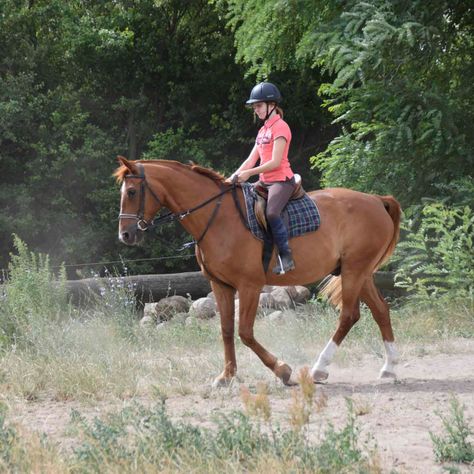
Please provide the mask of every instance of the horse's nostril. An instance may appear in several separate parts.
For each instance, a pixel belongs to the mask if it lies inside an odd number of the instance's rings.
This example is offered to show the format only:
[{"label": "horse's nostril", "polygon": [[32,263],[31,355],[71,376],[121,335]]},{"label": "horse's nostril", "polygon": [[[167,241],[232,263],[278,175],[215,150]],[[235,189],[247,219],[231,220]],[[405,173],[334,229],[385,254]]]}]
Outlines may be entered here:
[{"label": "horse's nostril", "polygon": [[122,232],[122,238],[124,241],[128,241],[129,239],[129,233],[127,232]]}]

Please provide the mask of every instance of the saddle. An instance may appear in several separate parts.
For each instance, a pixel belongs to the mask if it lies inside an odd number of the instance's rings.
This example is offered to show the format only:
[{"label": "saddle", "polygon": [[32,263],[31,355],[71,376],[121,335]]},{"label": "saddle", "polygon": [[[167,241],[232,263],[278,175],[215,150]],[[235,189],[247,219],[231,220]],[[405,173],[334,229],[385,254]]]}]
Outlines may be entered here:
[{"label": "saddle", "polygon": [[[268,233],[268,226],[266,218],[266,208],[268,196],[268,189],[258,181],[254,188],[256,192],[256,198],[254,208],[255,215],[258,222],[260,226]],[[300,199],[305,196],[306,192],[304,190],[302,186],[302,182],[300,174],[295,174],[295,189],[291,196],[290,195],[289,201]]]}]

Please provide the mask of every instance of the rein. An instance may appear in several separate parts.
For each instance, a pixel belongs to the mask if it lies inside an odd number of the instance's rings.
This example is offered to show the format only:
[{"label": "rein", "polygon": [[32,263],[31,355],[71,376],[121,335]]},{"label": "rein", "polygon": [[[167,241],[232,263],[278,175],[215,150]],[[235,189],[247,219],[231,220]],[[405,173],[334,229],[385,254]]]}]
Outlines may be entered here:
[{"label": "rein", "polygon": [[236,184],[235,180],[230,187],[223,188],[221,183],[221,191],[198,205],[194,207],[177,213],[169,212],[161,216],[153,218],[150,222],[144,218],[145,190],[148,189],[153,197],[162,207],[164,206],[160,198],[156,195],[148,184],[145,177],[143,164],[137,163],[139,174],[135,175],[131,174],[125,175],[124,179],[133,178],[141,180],[140,189],[140,199],[139,210],[137,214],[119,213],[118,219],[136,219],[136,225],[137,229],[143,232],[149,229],[155,228],[162,224],[178,220],[180,221],[192,213],[204,207],[217,199],[216,205],[203,232],[197,240],[184,245],[183,248],[200,243],[206,234],[216,217],[221,204],[223,195],[231,191],[242,219],[244,217],[236,196]]}]

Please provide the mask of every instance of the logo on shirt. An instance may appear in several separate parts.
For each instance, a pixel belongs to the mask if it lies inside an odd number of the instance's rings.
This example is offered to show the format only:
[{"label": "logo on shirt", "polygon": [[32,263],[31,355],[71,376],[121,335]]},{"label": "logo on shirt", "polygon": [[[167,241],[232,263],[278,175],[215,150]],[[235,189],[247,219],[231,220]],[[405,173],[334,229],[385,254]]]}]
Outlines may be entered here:
[{"label": "logo on shirt", "polygon": [[271,143],[272,139],[272,135],[270,131],[268,130],[261,135],[258,135],[256,141],[257,145],[267,144]]}]

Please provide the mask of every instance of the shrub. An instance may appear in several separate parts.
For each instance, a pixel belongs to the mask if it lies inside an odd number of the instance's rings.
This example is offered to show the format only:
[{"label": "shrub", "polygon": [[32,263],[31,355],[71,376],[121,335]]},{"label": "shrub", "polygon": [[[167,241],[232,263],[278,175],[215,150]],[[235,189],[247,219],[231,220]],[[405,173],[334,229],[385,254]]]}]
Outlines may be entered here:
[{"label": "shrub", "polygon": [[14,235],[14,244],[17,254],[11,256],[11,261],[9,265],[9,275],[4,285],[0,306],[0,341],[1,345],[16,344],[21,345],[31,343],[33,333],[46,321],[54,322],[64,317],[67,312],[68,304],[65,282],[67,277],[63,266],[56,277],[52,272],[47,255],[37,254],[30,252],[27,245],[18,237]]},{"label": "shrub", "polygon": [[455,207],[436,202],[432,202],[425,205],[421,213],[421,220],[411,219],[405,224],[406,238],[398,244],[397,257],[399,267],[395,278],[397,286],[405,288],[414,296],[423,299],[445,295],[474,298],[474,268],[472,264],[474,257],[474,212],[469,206]]},{"label": "shrub", "polygon": [[430,432],[430,436],[433,444],[436,460],[440,462],[447,461],[452,461],[460,463],[474,463],[474,446],[469,442],[468,438],[474,434],[464,417],[464,407],[460,405],[459,400],[453,396],[451,403],[451,417],[449,417],[438,414],[442,420],[446,433],[444,437],[435,435]]}]

